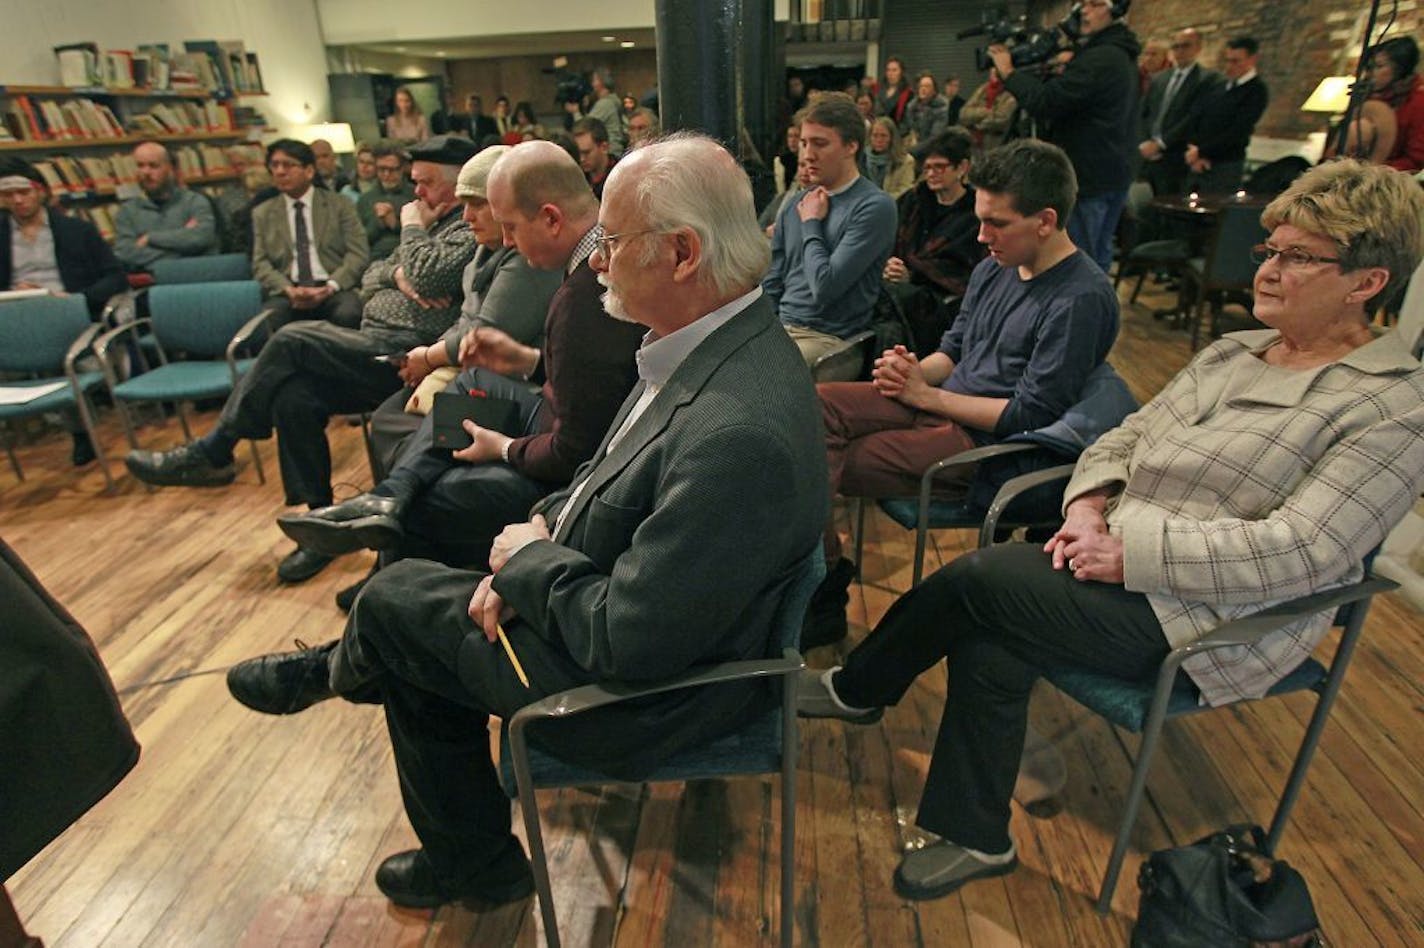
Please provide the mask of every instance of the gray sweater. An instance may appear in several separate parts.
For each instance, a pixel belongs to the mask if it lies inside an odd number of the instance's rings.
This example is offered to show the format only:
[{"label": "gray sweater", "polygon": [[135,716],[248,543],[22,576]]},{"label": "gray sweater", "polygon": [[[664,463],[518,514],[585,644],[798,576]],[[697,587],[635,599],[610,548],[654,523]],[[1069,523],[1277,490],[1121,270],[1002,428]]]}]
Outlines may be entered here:
[{"label": "gray sweater", "polygon": [[458,347],[463,336],[476,326],[491,326],[502,330],[520,343],[541,348],[545,321],[550,300],[563,281],[562,271],[536,269],[512,246],[493,250],[480,246],[461,277],[465,295],[459,319],[441,338],[450,365],[458,365]]}]

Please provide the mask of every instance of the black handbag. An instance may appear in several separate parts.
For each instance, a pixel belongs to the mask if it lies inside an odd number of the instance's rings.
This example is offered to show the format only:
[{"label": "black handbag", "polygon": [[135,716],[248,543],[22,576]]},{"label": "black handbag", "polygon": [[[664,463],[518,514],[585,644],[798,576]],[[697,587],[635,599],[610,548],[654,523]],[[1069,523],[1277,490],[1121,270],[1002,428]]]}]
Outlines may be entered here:
[{"label": "black handbag", "polygon": [[1138,918],[1130,939],[1133,948],[1188,948],[1228,946],[1322,946],[1326,945],[1304,877],[1284,861],[1274,859],[1265,852],[1265,834],[1259,826],[1237,825],[1205,837],[1190,845],[1153,852],[1143,864],[1139,876],[1140,896]]}]

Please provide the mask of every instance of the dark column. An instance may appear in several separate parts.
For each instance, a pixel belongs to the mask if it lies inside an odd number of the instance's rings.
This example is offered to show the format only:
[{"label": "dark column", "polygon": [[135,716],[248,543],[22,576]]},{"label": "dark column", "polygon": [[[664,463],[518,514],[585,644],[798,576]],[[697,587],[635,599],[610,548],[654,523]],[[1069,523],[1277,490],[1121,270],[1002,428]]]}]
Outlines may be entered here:
[{"label": "dark column", "polygon": [[771,117],[769,81],[772,58],[772,0],[656,0],[656,22],[660,117],[664,130],[698,130],[710,134],[743,158],[748,157],[738,145],[739,131],[744,129],[761,148]]}]

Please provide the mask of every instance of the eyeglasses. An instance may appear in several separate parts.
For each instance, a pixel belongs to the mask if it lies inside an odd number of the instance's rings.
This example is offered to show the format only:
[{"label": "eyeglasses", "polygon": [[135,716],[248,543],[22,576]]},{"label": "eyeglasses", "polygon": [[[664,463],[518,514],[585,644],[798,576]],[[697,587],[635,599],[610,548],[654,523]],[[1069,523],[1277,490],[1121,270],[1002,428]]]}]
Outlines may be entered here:
[{"label": "eyeglasses", "polygon": [[927,161],[922,164],[922,168],[925,173],[943,173],[948,171],[954,166],[948,162],[941,162]]},{"label": "eyeglasses", "polygon": [[301,162],[284,159],[273,159],[268,162],[268,168],[271,170],[283,170],[299,168],[304,166]]},{"label": "eyeglasses", "polygon": [[610,260],[614,243],[620,240],[648,234],[662,232],[656,229],[646,229],[644,230],[618,234],[605,234],[595,238],[596,248],[605,261]]},{"label": "eyeglasses", "polygon": [[1303,268],[1322,263],[1331,263],[1338,264],[1342,262],[1341,258],[1318,256],[1296,247],[1278,249],[1265,244],[1259,244],[1252,247],[1250,257],[1255,264],[1261,265],[1270,260],[1279,257],[1284,265],[1296,268]]},{"label": "eyeglasses", "polygon": [[391,165],[382,165],[378,163],[375,166],[377,171],[392,174],[397,174],[401,172],[402,168],[401,164]]}]

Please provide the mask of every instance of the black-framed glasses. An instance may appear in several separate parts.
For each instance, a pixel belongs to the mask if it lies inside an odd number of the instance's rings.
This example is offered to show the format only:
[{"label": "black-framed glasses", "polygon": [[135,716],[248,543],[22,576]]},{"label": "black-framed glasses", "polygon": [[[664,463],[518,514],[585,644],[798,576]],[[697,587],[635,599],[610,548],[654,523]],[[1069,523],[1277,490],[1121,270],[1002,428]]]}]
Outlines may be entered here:
[{"label": "black-framed glasses", "polygon": [[1251,248],[1250,257],[1255,264],[1261,265],[1269,260],[1279,257],[1284,265],[1302,268],[1321,263],[1331,263],[1338,264],[1342,262],[1341,258],[1315,255],[1296,247],[1278,249],[1265,244],[1257,244]]},{"label": "black-framed glasses", "polygon": [[605,261],[610,259],[614,244],[619,240],[654,233],[659,233],[659,229],[647,229],[638,231],[615,234],[605,234],[595,238],[596,248]]}]

